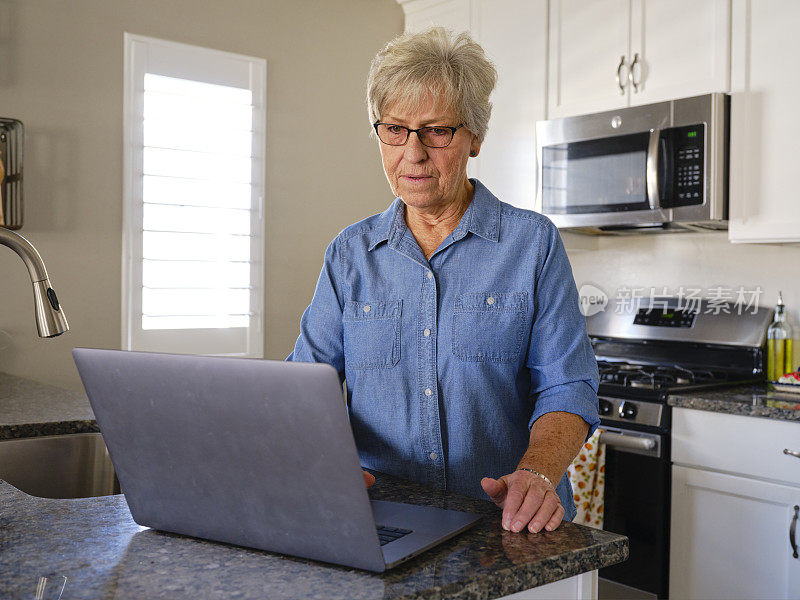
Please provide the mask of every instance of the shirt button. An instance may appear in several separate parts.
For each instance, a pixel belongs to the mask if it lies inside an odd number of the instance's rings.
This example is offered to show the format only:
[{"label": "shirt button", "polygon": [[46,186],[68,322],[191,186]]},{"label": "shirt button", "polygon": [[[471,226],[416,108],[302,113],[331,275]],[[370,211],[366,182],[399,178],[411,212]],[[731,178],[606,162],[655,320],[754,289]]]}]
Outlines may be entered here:
[{"label": "shirt button", "polygon": [[492,305],[495,303],[495,298],[490,296],[486,299],[487,304]]},{"label": "shirt button", "polygon": [[430,397],[432,394],[433,393],[431,389],[430,388],[426,388],[424,392],[426,396]]},{"label": "shirt button", "polygon": [[428,271],[427,274],[428,279],[432,279],[433,277],[433,273],[430,271]]},{"label": "shirt button", "polygon": [[426,328],[423,333],[425,337],[429,337],[431,333],[430,329]]},{"label": "shirt button", "polygon": [[363,310],[365,313],[369,313],[371,309],[371,307],[370,305],[366,305],[363,308]]},{"label": "shirt button", "polygon": [[430,459],[434,461],[437,460],[438,456],[436,452],[431,452],[429,455]]}]

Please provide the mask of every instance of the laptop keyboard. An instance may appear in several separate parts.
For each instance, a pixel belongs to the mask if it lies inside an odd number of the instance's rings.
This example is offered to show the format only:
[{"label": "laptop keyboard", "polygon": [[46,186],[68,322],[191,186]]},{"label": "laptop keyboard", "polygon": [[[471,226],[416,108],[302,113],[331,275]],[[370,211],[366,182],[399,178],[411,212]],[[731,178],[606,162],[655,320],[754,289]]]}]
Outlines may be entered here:
[{"label": "laptop keyboard", "polygon": [[381,546],[398,539],[412,532],[411,530],[402,529],[379,525],[376,526]]}]

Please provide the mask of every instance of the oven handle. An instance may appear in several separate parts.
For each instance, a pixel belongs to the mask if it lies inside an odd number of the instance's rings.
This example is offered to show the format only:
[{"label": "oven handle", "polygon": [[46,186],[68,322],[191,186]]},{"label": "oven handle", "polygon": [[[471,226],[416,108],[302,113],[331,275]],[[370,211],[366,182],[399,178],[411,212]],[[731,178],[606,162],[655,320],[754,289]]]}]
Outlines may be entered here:
[{"label": "oven handle", "polygon": [[599,435],[599,443],[615,448],[640,450],[643,451],[650,451],[654,449],[656,445],[656,440],[652,438],[646,437],[632,436],[604,431]]},{"label": "oven handle", "polygon": [[648,200],[650,209],[655,210],[661,208],[660,203],[658,174],[659,170],[659,141],[661,133],[661,129],[651,129],[649,138],[646,161],[646,183]]}]

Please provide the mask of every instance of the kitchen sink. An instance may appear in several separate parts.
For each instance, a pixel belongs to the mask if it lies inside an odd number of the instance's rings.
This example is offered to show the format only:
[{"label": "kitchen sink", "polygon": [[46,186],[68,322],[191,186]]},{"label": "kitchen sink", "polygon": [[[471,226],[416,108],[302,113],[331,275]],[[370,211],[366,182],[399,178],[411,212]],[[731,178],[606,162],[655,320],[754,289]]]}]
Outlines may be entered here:
[{"label": "kitchen sink", "polygon": [[77,498],[101,496],[120,493],[119,484],[102,437],[99,433],[48,436],[0,441],[0,478],[29,495],[50,498]]}]

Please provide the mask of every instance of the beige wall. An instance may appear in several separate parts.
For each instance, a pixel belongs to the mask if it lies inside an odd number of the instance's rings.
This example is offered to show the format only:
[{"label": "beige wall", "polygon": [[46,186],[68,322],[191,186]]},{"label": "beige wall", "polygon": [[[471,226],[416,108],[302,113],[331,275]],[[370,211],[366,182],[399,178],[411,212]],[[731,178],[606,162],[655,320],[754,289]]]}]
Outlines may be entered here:
[{"label": "beige wall", "polygon": [[[292,350],[301,314],[312,295],[326,245],[345,225],[382,210],[393,199],[382,173],[374,141],[370,139],[362,92],[370,59],[386,41],[403,30],[403,15],[395,0],[102,0],[0,0],[0,116],[21,119],[26,127],[25,192],[25,226],[21,232],[40,250],[70,322],[71,332],[50,341],[36,336],[31,288],[23,264],[12,252],[0,247],[0,370],[74,389],[81,387],[69,353],[74,346],[121,347],[121,280],[123,31],[265,58],[267,62],[266,303],[266,357],[282,358]],[[325,135],[315,144],[307,141],[317,128]]]}]

